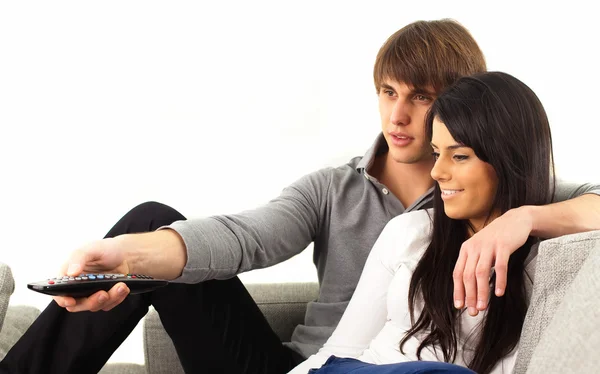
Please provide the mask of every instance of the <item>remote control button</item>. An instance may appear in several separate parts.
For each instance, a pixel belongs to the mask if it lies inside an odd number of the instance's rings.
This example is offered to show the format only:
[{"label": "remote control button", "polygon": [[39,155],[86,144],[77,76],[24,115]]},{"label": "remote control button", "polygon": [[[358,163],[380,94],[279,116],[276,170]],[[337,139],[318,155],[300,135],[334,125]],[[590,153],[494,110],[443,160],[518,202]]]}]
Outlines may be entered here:
[{"label": "remote control button", "polygon": [[87,276],[83,276],[82,278],[81,276],[82,280],[88,280],[88,277]]},{"label": "remote control button", "polygon": [[93,275],[89,275],[88,279],[89,278],[91,280],[95,280],[96,278],[97,277]]},{"label": "remote control button", "polygon": [[75,277],[76,282],[77,281],[80,281],[81,279],[81,277]]},{"label": "remote control button", "polygon": [[76,279],[74,277],[71,277],[67,278],[71,281]]},{"label": "remote control button", "polygon": [[134,279],[138,277],[136,275],[132,275],[131,278],[135,278]]},{"label": "remote control button", "polygon": [[56,283],[52,280],[50,280],[49,279],[48,284],[54,284]]},{"label": "remote control button", "polygon": [[104,279],[104,275],[100,274],[96,277],[101,280],[102,279]]}]

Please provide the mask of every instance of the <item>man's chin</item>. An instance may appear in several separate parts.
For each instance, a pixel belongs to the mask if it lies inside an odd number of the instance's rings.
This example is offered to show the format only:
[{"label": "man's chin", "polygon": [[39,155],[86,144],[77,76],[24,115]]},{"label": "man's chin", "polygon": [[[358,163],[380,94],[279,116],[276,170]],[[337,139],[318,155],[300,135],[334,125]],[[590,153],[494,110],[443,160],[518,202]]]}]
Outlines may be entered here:
[{"label": "man's chin", "polygon": [[392,153],[392,158],[396,163],[407,164],[415,164],[419,163],[423,161],[423,158],[418,155],[410,154],[407,152],[403,153],[397,152],[396,153]]}]

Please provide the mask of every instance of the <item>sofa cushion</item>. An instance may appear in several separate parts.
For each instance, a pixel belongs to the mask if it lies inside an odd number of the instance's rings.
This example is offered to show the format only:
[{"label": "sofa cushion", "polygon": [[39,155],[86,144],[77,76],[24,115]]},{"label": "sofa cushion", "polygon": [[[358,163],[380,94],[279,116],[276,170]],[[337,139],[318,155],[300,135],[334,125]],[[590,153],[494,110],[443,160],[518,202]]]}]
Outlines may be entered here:
[{"label": "sofa cushion", "polygon": [[129,363],[113,363],[105,365],[100,371],[99,374],[146,374],[147,372],[145,367],[141,365]]},{"label": "sofa cushion", "polygon": [[514,373],[525,373],[534,352],[546,328],[555,314],[559,305],[580,269],[594,248],[598,249],[600,245],[600,231],[590,232],[564,236],[544,241],[539,245],[536,267],[534,284],[528,312],[526,316],[521,337]]},{"label": "sofa cushion", "polygon": [[[303,323],[306,310],[307,303],[316,299],[318,295],[318,283],[278,283],[276,284],[245,284],[247,289],[268,321],[273,330],[282,341],[289,341],[294,328],[299,324]],[[144,347],[145,365],[151,374],[175,374],[184,373],[172,342],[163,327],[157,312],[152,308],[144,320]]]},{"label": "sofa cushion", "polygon": [[311,283],[302,283],[248,284],[245,285],[250,294],[266,318],[273,330],[283,342],[289,342],[296,326],[303,323],[308,302],[317,300],[319,291],[317,282]]}]

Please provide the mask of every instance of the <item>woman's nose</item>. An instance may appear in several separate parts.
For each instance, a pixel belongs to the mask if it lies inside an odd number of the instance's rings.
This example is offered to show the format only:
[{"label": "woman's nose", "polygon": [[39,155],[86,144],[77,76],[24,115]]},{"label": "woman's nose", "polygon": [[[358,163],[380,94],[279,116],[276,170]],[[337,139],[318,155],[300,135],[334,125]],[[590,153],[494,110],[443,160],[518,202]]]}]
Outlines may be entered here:
[{"label": "woman's nose", "polygon": [[438,157],[431,171],[431,176],[434,180],[439,181],[445,181],[449,179],[449,174],[446,167],[445,163],[441,157]]}]

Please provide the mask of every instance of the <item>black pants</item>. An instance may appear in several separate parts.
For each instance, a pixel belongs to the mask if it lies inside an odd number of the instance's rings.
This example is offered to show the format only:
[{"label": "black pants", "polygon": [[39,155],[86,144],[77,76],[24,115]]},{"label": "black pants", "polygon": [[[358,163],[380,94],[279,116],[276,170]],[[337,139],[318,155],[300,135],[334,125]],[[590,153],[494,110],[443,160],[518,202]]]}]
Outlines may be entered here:
[{"label": "black pants", "polygon": [[[52,301],[0,364],[0,373],[93,373],[99,371],[114,351],[130,333],[147,312],[149,305],[153,305],[159,314],[166,331],[172,339],[183,367],[187,373],[262,373],[269,374],[286,373],[304,358],[282,344],[239,279],[236,277],[225,281],[211,281],[190,285],[173,283],[149,293],[128,296],[122,303],[108,312],[88,312],[70,313]],[[109,232],[105,237],[113,237],[121,234],[153,231],[160,227],[185,218],[175,210],[162,204],[151,202],[139,205],[124,216]]]}]

